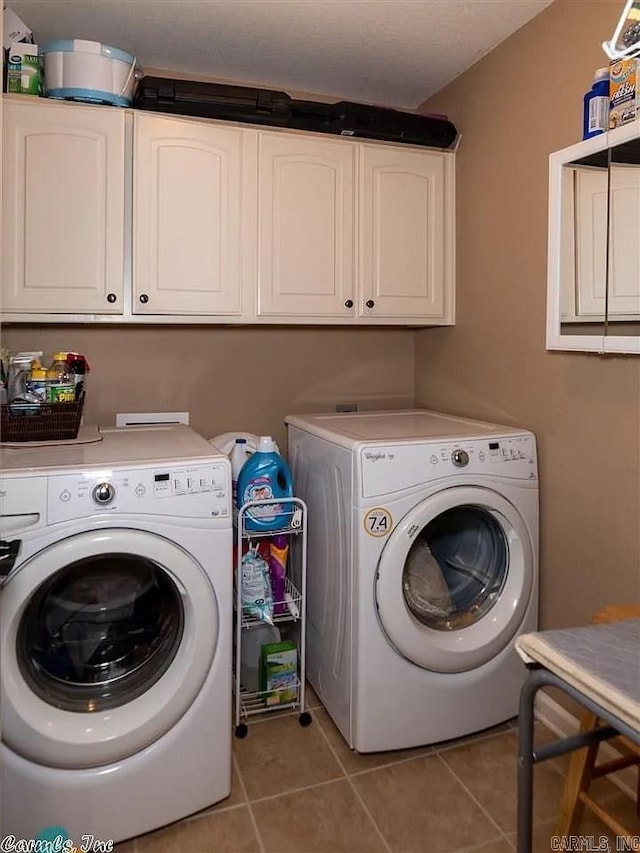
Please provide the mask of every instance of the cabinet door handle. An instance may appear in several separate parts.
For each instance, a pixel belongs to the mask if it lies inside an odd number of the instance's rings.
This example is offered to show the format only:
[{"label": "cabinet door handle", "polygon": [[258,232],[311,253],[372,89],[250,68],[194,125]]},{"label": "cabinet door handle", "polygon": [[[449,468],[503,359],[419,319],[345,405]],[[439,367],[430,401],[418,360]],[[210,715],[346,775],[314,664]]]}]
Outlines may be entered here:
[{"label": "cabinet door handle", "polygon": [[374,300],[370,299],[368,300],[367,300],[365,304],[367,308],[372,308],[376,305],[375,304]]},{"label": "cabinet door handle", "polygon": [[344,304],[346,308],[350,309],[351,308],[353,307],[353,303],[354,304],[352,299],[347,299]]},{"label": "cabinet door handle", "polygon": [[143,293],[139,295],[139,301],[143,304],[147,304],[149,300],[149,296],[147,294]]},{"label": "cabinet door handle", "polygon": [[117,298],[116,294],[112,293],[108,293],[106,297],[107,301],[112,304],[116,302]]}]

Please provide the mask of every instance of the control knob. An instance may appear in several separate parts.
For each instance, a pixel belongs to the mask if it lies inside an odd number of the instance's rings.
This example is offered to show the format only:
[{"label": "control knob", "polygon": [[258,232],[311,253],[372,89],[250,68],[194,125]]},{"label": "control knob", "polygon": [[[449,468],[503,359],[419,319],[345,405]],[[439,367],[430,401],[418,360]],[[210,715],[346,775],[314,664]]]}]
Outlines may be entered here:
[{"label": "control knob", "polygon": [[108,504],[115,498],[115,488],[110,482],[103,482],[95,486],[92,492],[93,499],[96,503],[104,505]]},{"label": "control knob", "polygon": [[469,462],[469,456],[467,452],[463,449],[457,449],[453,451],[451,458],[453,463],[457,467],[462,467],[466,466]]}]

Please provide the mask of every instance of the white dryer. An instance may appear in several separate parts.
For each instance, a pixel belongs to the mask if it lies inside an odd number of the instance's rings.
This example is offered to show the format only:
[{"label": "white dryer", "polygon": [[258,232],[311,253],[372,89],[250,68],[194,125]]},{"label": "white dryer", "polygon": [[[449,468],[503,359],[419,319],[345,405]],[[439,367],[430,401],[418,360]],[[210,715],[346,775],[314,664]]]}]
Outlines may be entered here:
[{"label": "white dryer", "polygon": [[307,571],[307,676],[349,745],[361,752],[396,749],[433,743],[478,731],[515,716],[524,672],[513,645],[517,634],[537,628],[538,570],[538,481],[535,438],[530,432],[421,410],[397,412],[287,416],[290,461],[297,492],[307,503],[309,512]]},{"label": "white dryer", "polygon": [[63,827],[79,849],[84,835],[115,842],[155,829],[215,803],[230,794],[231,770],[232,539],[229,462],[187,426],[103,429],[98,443],[1,451],[0,538],[21,548],[0,590],[0,690],[2,791],[0,822],[4,835],[31,840],[51,827]]}]

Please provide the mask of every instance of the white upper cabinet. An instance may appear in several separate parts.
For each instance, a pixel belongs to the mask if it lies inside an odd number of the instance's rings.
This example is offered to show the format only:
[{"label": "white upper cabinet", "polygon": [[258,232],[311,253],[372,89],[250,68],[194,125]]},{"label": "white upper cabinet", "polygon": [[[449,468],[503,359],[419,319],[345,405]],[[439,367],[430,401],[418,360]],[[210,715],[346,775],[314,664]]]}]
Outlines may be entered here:
[{"label": "white upper cabinet", "polygon": [[360,194],[359,291],[358,312],[373,319],[396,318],[415,320],[435,318],[446,319],[451,310],[453,259],[453,157],[442,153],[410,150],[395,147],[364,144],[360,146]]},{"label": "white upper cabinet", "polygon": [[4,313],[118,314],[123,312],[125,150],[125,117],[122,111],[98,107],[59,105],[40,100],[35,103],[5,100],[3,115],[3,280],[2,309]]},{"label": "white upper cabinet", "polygon": [[[579,284],[576,294],[575,319],[593,317],[601,319],[605,316],[638,318],[640,314],[640,173],[636,167],[620,165],[606,170],[584,170],[575,172],[575,238],[576,280]],[[609,227],[610,234],[609,243],[601,237],[607,233],[607,216],[611,217]],[[609,261],[609,276],[605,273]]]},{"label": "white upper cabinet", "polygon": [[134,119],[133,254],[133,313],[157,314],[240,315],[242,307],[243,278],[247,266],[244,248],[255,241],[254,219],[247,215],[244,201],[246,163],[250,163],[250,148],[255,146],[255,131],[224,127],[137,112]]},{"label": "white upper cabinet", "polygon": [[279,317],[330,318],[336,323],[388,323],[453,322],[454,221],[454,155],[447,153],[362,143],[285,134],[261,133],[259,145],[259,315]]},{"label": "white upper cabinet", "polygon": [[4,97],[2,315],[15,322],[125,322],[365,325],[442,325],[454,322],[454,152],[294,131],[9,95]]},{"label": "white upper cabinet", "polygon": [[621,319],[625,317],[640,319],[640,172],[637,165],[612,164],[610,171],[610,262],[608,308],[608,317]]},{"label": "white upper cabinet", "polygon": [[261,132],[259,136],[259,200],[258,204],[259,240],[259,270],[258,315],[263,316],[352,317],[354,313],[354,180],[356,148],[350,141]]}]

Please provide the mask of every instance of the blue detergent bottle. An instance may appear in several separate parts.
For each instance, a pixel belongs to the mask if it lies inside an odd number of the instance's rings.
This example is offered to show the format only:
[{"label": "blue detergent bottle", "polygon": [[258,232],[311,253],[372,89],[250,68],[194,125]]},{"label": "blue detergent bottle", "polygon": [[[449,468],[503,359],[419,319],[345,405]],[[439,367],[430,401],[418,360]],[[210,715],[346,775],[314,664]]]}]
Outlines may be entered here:
[{"label": "blue detergent bottle", "polygon": [[603,133],[608,130],[609,114],[609,68],[601,68],[596,71],[591,89],[584,96],[583,129],[583,139],[587,139]]},{"label": "blue detergent bottle", "polygon": [[247,460],[238,474],[237,497],[238,509],[250,501],[266,500],[273,501],[263,506],[251,507],[245,511],[244,527],[248,530],[263,532],[280,530],[288,526],[291,515],[291,505],[278,504],[278,499],[289,498],[293,496],[292,478],[288,465],[276,450],[274,440],[269,436],[260,436],[257,449]]}]

